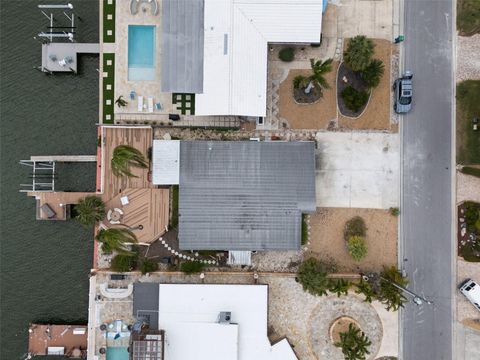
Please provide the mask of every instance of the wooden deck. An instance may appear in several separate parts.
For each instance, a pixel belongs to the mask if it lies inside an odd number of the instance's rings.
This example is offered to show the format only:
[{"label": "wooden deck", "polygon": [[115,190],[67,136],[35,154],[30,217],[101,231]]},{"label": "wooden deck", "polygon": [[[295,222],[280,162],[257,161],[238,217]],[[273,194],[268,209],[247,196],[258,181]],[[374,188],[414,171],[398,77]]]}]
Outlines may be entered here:
[{"label": "wooden deck", "polygon": [[[36,216],[37,220],[66,220],[67,216],[66,207],[65,205],[76,204],[80,201],[79,200],[87,196],[95,195],[95,193],[81,192],[29,192],[27,196],[33,196],[37,201]],[[57,215],[53,218],[48,218],[47,216],[40,208],[43,204],[48,204],[50,207]]]},{"label": "wooden deck", "polygon": [[[132,228],[134,233],[137,237],[138,242],[143,243],[150,243],[158,239],[164,233],[169,221],[169,189],[147,189],[125,189],[118,195],[106,202],[106,211],[117,208],[121,209],[124,213],[119,225],[111,225],[107,219],[104,220],[104,225],[114,228],[116,227],[123,228],[127,227]],[[120,198],[127,195],[129,203],[122,207]],[[137,229],[138,225],[142,225],[144,229]]]},{"label": "wooden deck", "polygon": [[48,355],[48,347],[56,347],[63,348],[65,356],[73,358],[80,358],[86,354],[88,333],[87,326],[81,325],[46,325],[32,324],[29,329],[29,339],[28,352],[33,355]]},{"label": "wooden deck", "polygon": [[148,150],[153,144],[153,133],[151,128],[115,128],[103,127],[103,158],[102,162],[103,170],[103,199],[107,201],[118,195],[124,190],[128,188],[153,188],[152,183],[148,181],[148,169],[131,168],[132,172],[136,177],[118,177],[114,175],[111,169],[110,162],[112,158],[114,149],[120,145],[128,145],[140,150],[147,160],[148,158]]}]

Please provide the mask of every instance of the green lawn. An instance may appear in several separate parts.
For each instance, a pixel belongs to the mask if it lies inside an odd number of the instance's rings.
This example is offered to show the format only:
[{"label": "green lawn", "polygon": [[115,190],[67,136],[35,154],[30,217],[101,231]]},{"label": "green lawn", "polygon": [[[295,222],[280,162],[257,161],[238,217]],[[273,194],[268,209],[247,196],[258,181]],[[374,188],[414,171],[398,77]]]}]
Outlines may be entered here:
[{"label": "green lawn", "polygon": [[116,5],[115,0],[103,0],[103,43],[115,43],[115,9]]},{"label": "green lawn", "polygon": [[476,131],[473,131],[472,124],[473,117],[480,117],[480,81],[470,80],[461,82],[457,86],[456,104],[457,106],[456,116],[457,134],[457,163],[466,165],[471,164],[480,164],[480,130]]},{"label": "green lawn", "polygon": [[174,185],[171,189],[172,202],[171,203],[171,217],[169,227],[172,228],[177,228],[178,224],[178,215],[179,195],[179,187],[178,185]]},{"label": "green lawn", "polygon": [[102,122],[105,124],[114,124],[114,80],[115,58],[115,54],[111,53],[103,53],[103,72],[108,74],[103,79],[103,115]]},{"label": "green lawn", "polygon": [[457,0],[457,28],[462,36],[471,36],[477,33],[480,33],[480,0]]}]

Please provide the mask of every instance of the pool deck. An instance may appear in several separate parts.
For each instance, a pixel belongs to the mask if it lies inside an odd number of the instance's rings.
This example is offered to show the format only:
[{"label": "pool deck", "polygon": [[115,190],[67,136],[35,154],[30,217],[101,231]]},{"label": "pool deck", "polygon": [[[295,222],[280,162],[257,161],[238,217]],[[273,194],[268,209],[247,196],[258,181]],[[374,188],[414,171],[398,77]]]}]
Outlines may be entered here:
[{"label": "pool deck", "polygon": [[[87,339],[88,335],[87,326],[83,325],[51,325],[31,324],[29,328],[29,337],[28,352],[33,355],[48,355],[48,347],[63,347],[66,357],[79,358],[86,353],[87,345]],[[80,329],[83,329],[84,333],[82,334],[74,334],[74,332],[81,332]]]},{"label": "pool deck", "polygon": [[[153,15],[148,4],[143,4],[139,7],[145,8],[145,12],[140,9],[137,14],[132,15],[130,11],[130,1],[116,1],[116,8],[115,26],[116,32],[116,44],[103,44],[103,52],[115,52],[115,100],[121,95],[128,101],[127,107],[115,107],[115,114],[127,113],[130,114],[159,114],[180,113],[172,104],[172,94],[162,92],[161,87],[161,54],[162,24],[162,1],[157,1],[159,9],[157,15]],[[151,81],[130,81],[128,78],[128,25],[152,25],[156,26],[155,39],[156,43],[155,52],[155,80]],[[147,104],[147,98],[152,97],[154,103],[160,103],[163,110],[156,110],[152,113],[148,113],[146,109],[140,112],[138,110],[138,95],[143,96],[144,104]],[[129,94],[134,90],[137,95],[134,100],[130,100]]]}]

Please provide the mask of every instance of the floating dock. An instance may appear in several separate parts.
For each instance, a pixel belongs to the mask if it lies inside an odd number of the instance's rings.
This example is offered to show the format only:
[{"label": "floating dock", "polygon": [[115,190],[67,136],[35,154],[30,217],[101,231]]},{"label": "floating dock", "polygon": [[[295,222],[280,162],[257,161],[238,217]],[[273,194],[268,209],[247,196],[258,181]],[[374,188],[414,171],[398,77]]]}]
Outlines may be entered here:
[{"label": "floating dock", "polygon": [[46,73],[63,72],[70,72],[77,73],[78,63],[77,54],[98,54],[100,51],[100,45],[97,43],[83,43],[67,42],[63,43],[59,42],[49,42],[42,45],[42,61],[41,70]]},{"label": "floating dock", "polygon": [[71,358],[86,358],[87,340],[88,335],[87,326],[83,325],[53,325],[31,324],[29,328],[29,332],[28,359],[34,356],[49,355],[56,355],[65,356]]}]

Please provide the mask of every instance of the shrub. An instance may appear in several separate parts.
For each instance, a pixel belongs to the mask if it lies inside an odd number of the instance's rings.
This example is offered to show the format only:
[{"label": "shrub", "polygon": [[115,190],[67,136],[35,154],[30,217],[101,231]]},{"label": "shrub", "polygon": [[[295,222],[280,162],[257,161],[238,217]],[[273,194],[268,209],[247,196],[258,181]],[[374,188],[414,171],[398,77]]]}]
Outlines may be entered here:
[{"label": "shrub", "polygon": [[366,235],[366,230],[367,230],[365,222],[362,217],[356,216],[346,222],[344,232],[344,239],[348,242],[351,237],[354,236],[358,236],[365,237]]},{"label": "shrub", "polygon": [[368,101],[370,95],[365,91],[359,91],[352,87],[353,86],[348,86],[342,91],[341,96],[345,104],[348,109],[354,112],[358,112]]},{"label": "shrub", "polygon": [[389,211],[392,216],[399,216],[400,212],[399,208],[397,207],[393,207],[389,208]]},{"label": "shrub", "polygon": [[463,166],[460,170],[463,174],[475,176],[480,178],[480,168],[471,167],[465,166]]},{"label": "shrub", "polygon": [[364,301],[370,303],[371,303],[373,299],[377,296],[373,288],[370,283],[361,279],[361,281],[360,282],[356,284],[357,290],[356,288],[355,293],[359,294],[363,294],[365,297]]},{"label": "shrub", "polygon": [[368,337],[358,328],[351,323],[350,323],[347,331],[340,334],[340,341],[334,344],[335,346],[340,347],[345,358],[345,360],[365,360],[367,355],[371,353],[368,350],[369,346],[372,344]]},{"label": "shrub", "polygon": [[327,271],[326,267],[323,263],[318,260],[314,258],[309,258],[300,265],[297,275],[297,281],[302,285],[303,289],[313,295],[319,295],[317,296],[327,295],[327,291],[329,287],[329,281],[327,278]]},{"label": "shrub", "polygon": [[180,270],[186,274],[189,274],[200,273],[204,268],[205,267],[203,263],[197,262],[192,262],[188,261],[190,262],[185,262],[181,263],[180,268]]},{"label": "shrub", "polygon": [[380,287],[378,297],[381,302],[386,305],[387,310],[392,310],[396,311],[403,306],[406,301],[406,297],[403,295],[403,291],[394,285],[393,283],[401,287],[406,287],[408,284],[408,280],[402,276],[402,275],[395,266],[385,267],[384,268],[380,276]]},{"label": "shrub", "polygon": [[465,211],[465,221],[467,225],[468,230],[471,232],[475,232],[477,220],[479,220],[480,218],[480,204],[475,203],[475,202],[468,201],[464,203]]},{"label": "shrub", "polygon": [[377,59],[375,59],[362,71],[361,75],[363,79],[369,87],[373,88],[378,86],[382,77],[384,73],[385,67],[382,61]]},{"label": "shrub", "polygon": [[294,49],[290,47],[286,48],[283,48],[279,53],[279,59],[285,62],[290,62],[294,60]]},{"label": "shrub", "polygon": [[306,214],[302,214],[302,219],[301,238],[301,244],[304,245],[308,242],[308,225],[306,219],[307,221],[307,216]]},{"label": "shrub", "polygon": [[358,236],[351,236],[347,242],[347,246],[349,254],[350,254],[355,261],[359,261],[364,258],[367,254],[367,246],[364,237],[360,236],[356,235]]},{"label": "shrub", "polygon": [[158,263],[148,259],[144,259],[141,263],[139,269],[143,275],[144,274],[149,273],[158,270]]},{"label": "shrub", "polygon": [[297,75],[293,80],[293,85],[294,89],[299,89],[303,87],[306,87],[306,85],[308,82],[308,78],[304,76],[300,75]]},{"label": "shrub", "polygon": [[371,59],[374,53],[374,45],[373,41],[362,35],[358,35],[350,40],[344,53],[344,62],[351,70],[356,71],[361,71],[366,69],[371,62]]},{"label": "shrub", "polygon": [[134,270],[136,266],[137,262],[137,256],[133,255],[118,254],[112,259],[111,266],[111,270],[119,272],[126,272]]}]

